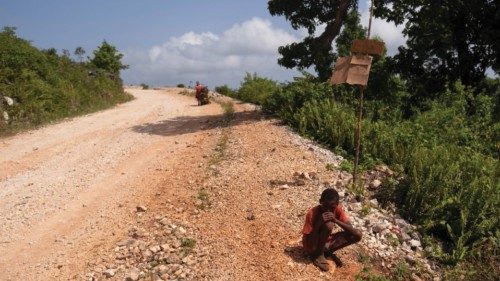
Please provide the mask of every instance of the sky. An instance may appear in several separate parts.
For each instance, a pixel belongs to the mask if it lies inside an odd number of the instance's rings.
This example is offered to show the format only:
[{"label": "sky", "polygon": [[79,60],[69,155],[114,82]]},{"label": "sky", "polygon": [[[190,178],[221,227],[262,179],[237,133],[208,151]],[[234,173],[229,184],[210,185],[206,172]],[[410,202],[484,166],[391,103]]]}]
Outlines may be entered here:
[{"label": "sky", "polygon": [[[0,0],[0,26],[15,26],[19,36],[32,42],[34,46],[41,48],[67,49],[72,53],[78,45],[84,48],[87,56],[92,56],[92,52],[105,40],[116,47],[124,55],[123,62],[129,65],[129,69],[122,71],[122,77],[126,84],[134,84],[145,83],[152,86],[173,86],[180,83],[188,85],[198,80],[212,88],[216,86],[226,84],[232,87],[238,87],[246,72],[258,74],[281,82],[290,81],[295,76],[300,76],[299,71],[283,68],[277,64],[279,46],[303,40],[307,33],[303,30],[293,30],[284,17],[272,17],[267,10],[267,0],[144,0],[93,0],[79,1],[57,0]],[[403,27],[375,19],[372,25],[372,34],[380,36],[386,43],[390,55],[395,53],[398,46],[404,45],[405,40],[401,33]],[[361,1],[362,25],[368,26],[368,1]]]}]

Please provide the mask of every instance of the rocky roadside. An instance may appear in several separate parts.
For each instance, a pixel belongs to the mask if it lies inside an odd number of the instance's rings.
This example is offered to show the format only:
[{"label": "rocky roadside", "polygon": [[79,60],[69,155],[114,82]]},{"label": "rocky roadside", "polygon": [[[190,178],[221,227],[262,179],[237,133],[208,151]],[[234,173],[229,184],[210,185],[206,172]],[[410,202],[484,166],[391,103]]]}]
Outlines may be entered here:
[{"label": "rocky roadside", "polygon": [[[382,208],[376,199],[363,198],[348,189],[352,182],[352,174],[339,170],[339,166],[343,159],[330,151],[319,146],[313,142],[303,138],[290,131],[290,135],[298,145],[306,147],[325,163],[331,163],[335,168],[333,180],[321,183],[326,187],[334,187],[340,194],[342,203],[349,213],[353,226],[362,230],[364,235],[361,246],[382,271],[389,272],[405,262],[408,266],[413,280],[441,280],[441,270],[439,265],[425,257],[426,253],[433,250],[429,248],[423,249],[422,245],[421,236],[415,227],[401,217],[392,210]],[[396,177],[395,173],[386,166],[382,165],[376,167],[372,170],[365,172],[361,177],[364,181],[364,189],[372,191],[378,189],[385,179]],[[316,173],[306,173],[294,173],[295,179],[315,179]]]},{"label": "rocky roadside", "polygon": [[[210,154],[203,155],[205,161],[198,166],[204,170],[204,175],[196,182],[189,203],[180,210],[176,202],[165,203],[171,212],[159,214],[147,211],[147,207],[137,207],[138,217],[137,225],[129,229],[129,237],[125,237],[100,261],[90,265],[85,280],[242,280],[253,277],[258,280],[318,280],[344,278],[352,281],[363,267],[361,257],[368,254],[379,271],[389,272],[403,263],[409,266],[412,280],[440,280],[439,268],[426,259],[421,244],[421,238],[415,228],[404,220],[379,206],[377,200],[362,200],[347,188],[352,178],[350,174],[339,169],[342,158],[291,131],[274,120],[263,120],[258,112],[251,118],[245,115],[245,123],[237,114],[232,126],[218,129],[219,141]],[[346,266],[327,273],[320,272],[303,255],[300,248],[300,232],[307,209],[317,204],[317,199],[322,190],[328,187],[335,187],[342,196],[342,203],[349,215],[354,226],[363,230],[364,237],[361,243],[339,253]],[[377,188],[384,178],[394,174],[386,166],[364,174],[368,188]],[[182,216],[172,216],[171,213],[182,213]]]},{"label": "rocky roadside", "polygon": [[[197,233],[181,222],[173,221],[166,217],[156,216],[153,220],[147,219],[128,230],[129,237],[117,243],[115,248],[110,255],[97,264],[93,265],[93,270],[85,275],[87,280],[97,280],[106,279],[136,281],[141,279],[152,280],[193,280],[197,273],[198,265],[207,265],[208,250],[196,245]],[[148,208],[141,206],[137,206],[138,212],[146,212]]]}]

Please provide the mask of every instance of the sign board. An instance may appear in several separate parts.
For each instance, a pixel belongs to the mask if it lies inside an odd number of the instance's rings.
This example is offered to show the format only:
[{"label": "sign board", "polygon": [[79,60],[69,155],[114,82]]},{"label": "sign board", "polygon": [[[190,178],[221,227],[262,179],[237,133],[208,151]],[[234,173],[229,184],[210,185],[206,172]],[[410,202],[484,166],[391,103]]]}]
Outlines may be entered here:
[{"label": "sign board", "polygon": [[331,78],[331,83],[334,85],[346,83],[351,57],[339,57],[336,62],[334,72]]},{"label": "sign board", "polygon": [[346,82],[347,84],[354,85],[360,85],[364,86],[367,85],[370,71],[371,67],[372,57],[365,55],[352,55]]},{"label": "sign board", "polygon": [[334,85],[346,83],[352,85],[359,85],[366,86],[368,81],[369,74],[371,66],[372,57],[365,55],[353,55],[355,56],[343,57],[339,57],[336,63],[334,72],[331,78],[331,83]]},{"label": "sign board", "polygon": [[377,40],[371,40],[367,39],[365,40],[354,40],[352,44],[351,51],[353,53],[358,53],[374,55],[382,55],[384,51],[385,47],[385,43]]}]

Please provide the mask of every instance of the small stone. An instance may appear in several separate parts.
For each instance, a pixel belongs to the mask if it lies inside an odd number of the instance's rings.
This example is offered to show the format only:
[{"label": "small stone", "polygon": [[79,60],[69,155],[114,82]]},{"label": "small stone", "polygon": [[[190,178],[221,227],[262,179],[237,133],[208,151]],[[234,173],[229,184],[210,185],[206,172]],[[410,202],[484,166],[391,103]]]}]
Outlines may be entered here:
[{"label": "small stone", "polygon": [[285,190],[290,188],[289,185],[285,184],[283,186],[282,184],[279,188],[281,189],[279,190]]},{"label": "small stone", "polygon": [[374,190],[378,189],[380,187],[381,183],[381,181],[377,179],[376,179],[369,184],[369,189]]},{"label": "small stone", "polygon": [[420,241],[413,239],[410,242],[410,247],[414,250],[415,250],[420,247],[421,247],[421,245]]},{"label": "small stone", "polygon": [[161,250],[160,246],[153,246],[148,249],[153,253],[156,253],[160,251]]},{"label": "small stone", "polygon": [[417,274],[413,273],[412,272],[411,279],[413,281],[422,281],[422,280]]},{"label": "small stone", "polygon": [[386,228],[385,224],[381,223],[379,223],[374,226],[373,225],[372,231],[375,233],[380,233],[384,230],[386,229]]},{"label": "small stone", "polygon": [[140,270],[136,268],[132,268],[128,274],[126,275],[125,280],[126,281],[135,281],[139,280],[140,272]]},{"label": "small stone", "polygon": [[406,232],[402,231],[399,237],[400,239],[400,241],[401,243],[410,241],[411,239],[411,238]]},{"label": "small stone", "polygon": [[414,265],[416,261],[414,257],[411,255],[406,255],[405,258],[405,260],[408,264],[413,265]]},{"label": "small stone", "polygon": [[315,172],[310,172],[309,175],[312,180],[319,180],[319,177],[317,173]]},{"label": "small stone", "polygon": [[168,267],[166,265],[162,264],[162,265],[157,266],[155,269],[157,273],[161,275],[162,274],[166,273],[168,271]]},{"label": "small stone", "polygon": [[311,180],[311,178],[308,172],[303,172],[302,174],[301,172],[300,178],[307,180]]},{"label": "small stone", "polygon": [[306,182],[302,179],[297,179],[295,182],[296,185],[298,186],[302,186],[306,185]]},{"label": "small stone", "polygon": [[117,272],[113,269],[108,269],[103,272],[103,274],[107,277],[105,278],[110,278],[114,276],[116,273]]},{"label": "small stone", "polygon": [[170,248],[171,247],[167,244],[162,244],[160,247],[162,251],[167,252]]},{"label": "small stone", "polygon": [[144,206],[140,205],[141,206],[137,206],[136,209],[137,212],[146,212],[147,210],[148,209]]},{"label": "small stone", "polygon": [[255,215],[254,214],[253,209],[249,208],[248,210],[247,208],[247,214],[246,216],[247,220],[253,220],[255,219]]}]

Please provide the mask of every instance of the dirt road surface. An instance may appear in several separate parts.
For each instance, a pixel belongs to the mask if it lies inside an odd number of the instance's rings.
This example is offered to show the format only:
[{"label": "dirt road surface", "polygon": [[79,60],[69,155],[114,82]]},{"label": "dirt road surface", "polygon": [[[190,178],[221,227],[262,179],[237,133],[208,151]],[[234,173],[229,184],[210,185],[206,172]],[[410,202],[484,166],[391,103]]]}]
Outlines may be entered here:
[{"label": "dirt road surface", "polygon": [[[198,108],[193,97],[178,94],[180,89],[149,90],[127,89],[137,99],[108,110],[69,120],[0,140],[0,280],[122,280],[131,264],[122,265],[107,275],[102,273],[106,268],[97,269],[101,263],[111,267],[116,244],[130,235],[130,227],[164,216],[181,223],[196,234],[196,247],[206,251],[204,261],[191,264],[196,270],[181,276],[163,275],[163,279],[213,280],[352,280],[361,267],[356,260],[357,246],[340,252],[345,266],[324,274],[303,257],[297,246],[306,210],[316,203],[325,182],[335,181],[339,171],[327,171],[324,165],[333,161],[273,120],[266,119],[253,106],[235,103],[235,115],[231,119],[224,117],[222,107],[215,102]],[[315,172],[318,178],[306,180],[297,185],[292,174],[296,172]],[[137,212],[137,206],[144,206],[147,212]],[[164,280],[158,275],[154,280]]]}]

